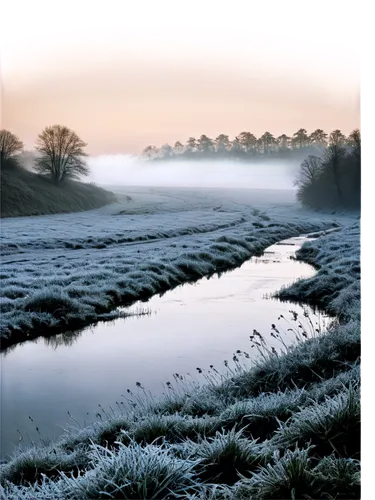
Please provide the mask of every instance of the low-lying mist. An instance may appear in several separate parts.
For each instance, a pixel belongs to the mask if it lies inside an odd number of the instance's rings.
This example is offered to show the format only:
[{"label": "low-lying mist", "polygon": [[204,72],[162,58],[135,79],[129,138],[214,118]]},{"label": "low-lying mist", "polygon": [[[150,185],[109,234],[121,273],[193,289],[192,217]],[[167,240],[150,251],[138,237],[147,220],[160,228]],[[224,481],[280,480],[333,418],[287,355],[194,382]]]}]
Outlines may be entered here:
[{"label": "low-lying mist", "polygon": [[229,160],[205,160],[193,161],[187,160],[145,161],[130,155],[103,155],[96,157],[89,157],[88,162],[90,169],[88,181],[101,185],[118,185],[172,187],[199,187],[273,189],[293,189],[293,182],[299,167],[299,162],[275,161],[256,163],[244,162]]}]

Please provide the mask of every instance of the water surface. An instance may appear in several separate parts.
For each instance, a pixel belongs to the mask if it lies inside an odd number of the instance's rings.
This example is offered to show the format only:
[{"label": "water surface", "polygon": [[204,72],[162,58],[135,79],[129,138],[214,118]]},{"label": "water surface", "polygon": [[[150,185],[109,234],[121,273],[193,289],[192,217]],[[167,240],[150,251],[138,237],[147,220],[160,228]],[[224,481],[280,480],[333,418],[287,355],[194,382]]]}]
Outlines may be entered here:
[{"label": "water surface", "polygon": [[[266,337],[270,346],[281,346],[270,335],[272,322],[285,331],[291,326],[278,316],[291,317],[289,311],[294,309],[302,318],[304,310],[302,306],[267,298],[270,294],[302,277],[312,276],[315,272],[312,266],[290,259],[306,238],[298,237],[269,247],[261,257],[251,259],[238,268],[219,277],[204,278],[193,284],[182,285],[162,296],[155,296],[146,303],[137,303],[126,310],[132,313],[145,309],[150,314],[120,319],[110,323],[101,323],[80,333],[60,335],[48,339],[42,338],[21,344],[1,354],[2,380],[1,438],[2,458],[11,453],[20,436],[18,429],[24,438],[22,443],[40,439],[35,426],[45,438],[57,437],[71,420],[68,411],[82,424],[93,420],[100,404],[104,407],[114,406],[116,401],[125,401],[120,397],[129,388],[134,389],[137,381],[157,395],[164,391],[164,382],[171,380],[174,373],[197,375],[196,367],[207,368],[211,363],[219,370],[224,370],[223,361],[230,358],[237,349],[256,354],[250,347],[249,337],[255,328]],[[313,324],[328,321],[326,316],[308,309]],[[294,334],[287,332],[289,343],[294,339]]]}]

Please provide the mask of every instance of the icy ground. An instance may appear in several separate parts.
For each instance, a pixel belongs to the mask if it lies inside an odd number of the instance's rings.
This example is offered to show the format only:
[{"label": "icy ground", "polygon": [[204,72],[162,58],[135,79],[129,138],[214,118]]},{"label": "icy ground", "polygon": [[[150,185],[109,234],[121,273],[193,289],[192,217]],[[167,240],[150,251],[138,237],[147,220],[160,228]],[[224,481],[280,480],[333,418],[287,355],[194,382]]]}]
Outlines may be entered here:
[{"label": "icy ground", "polygon": [[277,241],[300,234],[353,223],[354,216],[339,214],[321,214],[303,210],[295,203],[293,191],[277,190],[150,188],[116,188],[118,202],[100,209],[82,213],[3,219],[1,230],[1,266],[0,329],[3,347],[47,331],[85,326],[98,320],[117,317],[116,306],[141,298],[145,298],[187,281],[238,265]]}]

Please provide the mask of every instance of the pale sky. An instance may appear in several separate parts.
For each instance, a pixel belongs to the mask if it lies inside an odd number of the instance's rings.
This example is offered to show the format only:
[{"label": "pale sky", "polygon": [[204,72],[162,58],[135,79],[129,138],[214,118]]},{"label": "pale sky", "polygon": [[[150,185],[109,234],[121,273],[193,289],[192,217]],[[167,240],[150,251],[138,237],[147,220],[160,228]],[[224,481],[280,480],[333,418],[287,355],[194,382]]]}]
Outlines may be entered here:
[{"label": "pale sky", "polygon": [[345,134],[360,126],[359,14],[353,3],[348,1],[274,0],[261,1],[161,0],[67,0],[63,2],[35,0],[2,0],[2,18],[15,21],[2,23],[0,33],[0,57],[2,84],[1,126],[18,135],[31,150],[38,133],[46,126],[58,123],[73,128],[87,143],[90,154],[137,153],[151,143],[157,146],[206,134],[212,138],[225,132],[232,138],[242,131],[249,131],[258,136],[267,130],[275,135],[292,134],[299,128],[332,130],[339,127]]}]

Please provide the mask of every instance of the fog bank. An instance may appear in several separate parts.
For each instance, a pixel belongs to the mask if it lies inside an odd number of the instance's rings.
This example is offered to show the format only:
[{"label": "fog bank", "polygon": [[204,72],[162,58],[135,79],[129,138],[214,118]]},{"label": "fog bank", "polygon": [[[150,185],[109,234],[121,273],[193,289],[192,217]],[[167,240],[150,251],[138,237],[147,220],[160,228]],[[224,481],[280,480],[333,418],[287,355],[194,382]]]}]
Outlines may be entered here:
[{"label": "fog bank", "polygon": [[89,158],[88,163],[90,170],[88,181],[101,185],[120,185],[171,187],[199,187],[277,189],[293,189],[293,184],[300,162],[290,162],[274,161],[259,163],[252,163],[229,160],[217,161],[212,160],[202,161],[191,161],[187,160],[177,161],[143,161],[136,157],[129,155],[105,155]]}]

